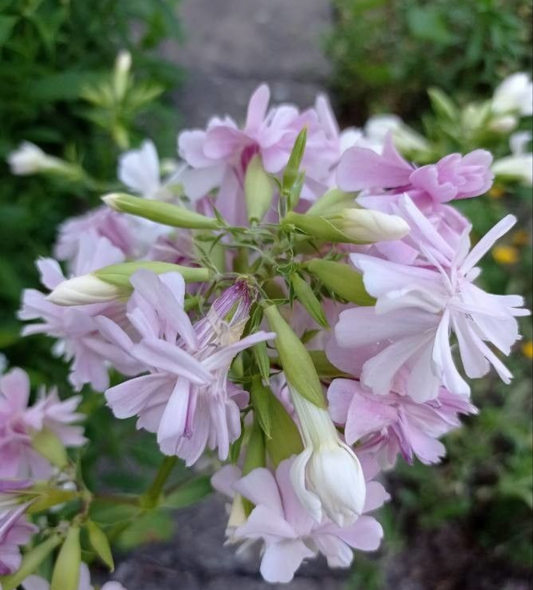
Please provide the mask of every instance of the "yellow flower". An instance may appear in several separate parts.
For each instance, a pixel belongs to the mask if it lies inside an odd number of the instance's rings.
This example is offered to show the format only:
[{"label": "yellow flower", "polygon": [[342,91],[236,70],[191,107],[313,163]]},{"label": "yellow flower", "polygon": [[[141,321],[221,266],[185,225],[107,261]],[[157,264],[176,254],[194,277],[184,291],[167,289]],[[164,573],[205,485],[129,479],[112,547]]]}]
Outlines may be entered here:
[{"label": "yellow flower", "polygon": [[529,340],[522,345],[522,351],[525,357],[529,359],[533,359],[533,341]]},{"label": "yellow flower", "polygon": [[499,199],[503,197],[505,194],[505,190],[500,186],[495,185],[489,190],[488,194],[491,198],[495,199]]},{"label": "yellow flower", "polygon": [[498,263],[507,265],[514,264],[518,261],[519,254],[517,249],[511,246],[503,246],[495,246],[492,252],[493,257]]},{"label": "yellow flower", "polygon": [[519,229],[513,233],[512,237],[512,241],[515,246],[520,247],[527,246],[530,242],[530,236],[528,231],[524,229]]}]

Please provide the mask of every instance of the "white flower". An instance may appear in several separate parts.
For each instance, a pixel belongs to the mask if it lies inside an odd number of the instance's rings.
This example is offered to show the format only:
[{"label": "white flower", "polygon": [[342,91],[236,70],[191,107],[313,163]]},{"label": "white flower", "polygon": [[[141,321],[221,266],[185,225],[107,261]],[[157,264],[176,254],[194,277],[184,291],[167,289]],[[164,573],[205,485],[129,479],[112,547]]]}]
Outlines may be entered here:
[{"label": "white flower", "polygon": [[162,188],[160,176],[160,164],[158,154],[155,146],[153,142],[149,140],[145,140],[138,149],[127,151],[119,157],[118,177],[121,182],[130,189],[146,198],[153,199],[157,197]]},{"label": "white flower", "polygon": [[7,160],[13,174],[18,175],[29,175],[53,169],[58,169],[62,167],[62,161],[46,154],[43,150],[36,145],[30,142],[23,142],[17,149],[9,154]]},{"label": "white flower", "polygon": [[514,180],[518,180],[527,186],[533,186],[533,153],[526,151],[527,146],[530,142],[532,138],[531,132],[527,131],[514,133],[510,139],[510,144],[512,155],[496,160],[492,166],[493,173],[498,177]]},{"label": "white flower", "polygon": [[497,114],[517,113],[523,116],[528,116],[533,114],[533,86],[530,76],[524,72],[520,72],[512,75],[505,79],[496,89],[492,101],[492,111]]},{"label": "white flower", "polygon": [[296,458],[291,469],[291,480],[296,493],[302,504],[317,523],[322,520],[324,513],[339,526],[343,527],[351,525],[362,514],[366,496],[365,478],[358,458],[351,449],[341,441],[327,410],[318,407],[308,401],[297,392],[291,389],[292,397],[300,422],[306,449]]}]

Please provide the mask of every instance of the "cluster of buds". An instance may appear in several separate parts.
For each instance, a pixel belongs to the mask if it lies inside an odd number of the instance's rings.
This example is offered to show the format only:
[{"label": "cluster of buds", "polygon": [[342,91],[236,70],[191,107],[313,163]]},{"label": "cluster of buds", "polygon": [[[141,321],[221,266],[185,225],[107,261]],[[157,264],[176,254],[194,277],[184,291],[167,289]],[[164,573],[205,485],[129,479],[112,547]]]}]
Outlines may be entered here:
[{"label": "cluster of buds", "polygon": [[[88,386],[102,394],[116,419],[137,418],[137,427],[153,434],[165,459],[151,489],[141,497],[115,498],[146,511],[165,503],[167,478],[178,457],[191,467],[207,456],[218,466],[211,483],[233,501],[226,534],[233,543],[262,542],[261,574],[270,582],[289,582],[303,561],[323,553],[332,567],[349,567],[355,550],[372,551],[379,547],[384,532],[372,513],[390,498],[378,477],[399,459],[437,464],[446,452],[439,438],[460,425],[460,416],[474,413],[468,380],[484,376],[492,366],[506,383],[512,376],[501,360],[519,337],[516,317],[527,314],[521,297],[490,295],[477,286],[478,261],[516,221],[508,215],[471,249],[469,221],[453,206],[456,199],[482,198],[494,179],[491,154],[481,148],[468,154],[451,154],[418,168],[397,150],[427,150],[428,143],[397,120],[373,120],[372,133],[349,130],[341,133],[325,96],[318,97],[315,107],[302,111],[291,105],[269,106],[270,90],[263,84],[253,94],[242,126],[228,117],[212,119],[206,129],[185,130],[178,138],[180,164],[164,179],[153,143],[121,155],[118,175],[124,191],[105,195],[99,209],[67,221],[60,229],[54,258],[37,262],[45,291],[27,290],[19,317],[28,322],[24,334],[45,333],[57,340],[56,352],[70,362],[70,382],[76,391]],[[16,558],[0,559],[0,582],[5,590],[37,587],[30,578],[44,559],[57,552],[51,590],[81,590],[91,584],[80,556],[88,554],[114,566],[107,535],[91,518],[97,495],[84,486],[66,449],[85,444],[74,410],[80,400],[44,397],[28,410],[29,383],[12,371],[0,384],[0,475],[30,480],[0,487],[0,549]],[[57,168],[59,163],[27,146],[10,158],[15,174]],[[37,514],[62,504],[73,504],[68,520],[52,530],[37,530],[24,514]],[[127,98],[129,62],[123,55],[117,64],[114,91],[120,100]],[[501,88],[494,100],[493,111],[512,109]],[[457,368],[452,351],[452,333],[456,339],[463,370]],[[19,549],[34,534],[40,540],[22,556]],[[124,376],[111,386],[110,370]]]}]

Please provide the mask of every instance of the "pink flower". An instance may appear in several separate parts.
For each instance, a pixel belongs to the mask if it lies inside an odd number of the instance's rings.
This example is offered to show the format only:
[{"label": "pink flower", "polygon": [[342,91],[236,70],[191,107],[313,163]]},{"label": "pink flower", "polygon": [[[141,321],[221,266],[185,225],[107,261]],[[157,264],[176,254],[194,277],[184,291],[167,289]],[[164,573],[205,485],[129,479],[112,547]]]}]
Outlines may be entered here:
[{"label": "pink flower", "polygon": [[221,295],[213,304],[207,316],[193,326],[183,308],[185,288],[183,278],[177,273],[158,275],[141,269],[133,275],[131,281],[135,291],[129,303],[127,317],[138,332],[138,341],[132,341],[120,327],[107,318],[100,318],[100,326],[111,341],[119,345],[148,370],[148,374],[132,379],[110,389],[106,393],[108,404],[119,419],[139,415],[138,427],[156,433],[161,449],[165,454],[180,456],[190,465],[196,461],[207,446],[211,449],[218,448],[219,458],[226,459],[230,445],[240,434],[240,408],[247,398],[246,392],[228,380],[228,371],[233,358],[240,352],[259,342],[273,338],[274,334],[260,332],[241,338],[252,301],[250,289],[245,281],[240,281]]},{"label": "pink flower", "polygon": [[85,214],[68,219],[60,225],[58,238],[54,250],[54,255],[58,260],[68,261],[73,270],[77,265],[77,261],[81,248],[85,246],[87,240],[83,237],[87,234],[91,235],[93,240],[97,240],[102,237],[106,239],[125,256],[133,256],[135,249],[135,241],[129,221],[130,217],[119,213],[105,206],[101,206]]},{"label": "pink flower", "polygon": [[393,467],[398,453],[410,464],[416,455],[422,463],[429,464],[439,463],[445,452],[445,446],[436,440],[451,430],[460,426],[459,413],[465,414],[476,413],[476,409],[465,399],[454,395],[444,388],[440,388],[438,398],[421,404],[413,401],[410,397],[393,392],[383,396],[374,395],[357,380],[347,379],[334,379],[328,390],[329,411],[334,423],[344,427],[345,442],[350,445],[358,443],[358,451],[375,453],[384,468]]},{"label": "pink flower", "polygon": [[310,109],[300,113],[295,106],[283,105],[269,109],[270,91],[267,85],[260,85],[250,99],[245,124],[241,130],[230,117],[210,119],[206,130],[195,130],[185,131],[180,134],[178,141],[180,155],[193,170],[182,178],[187,196],[194,200],[201,198],[214,188],[219,187],[216,206],[227,220],[234,221],[236,214],[244,212],[243,183],[248,163],[255,154],[260,154],[264,168],[269,174],[279,174],[287,163],[298,133],[308,125],[308,139],[302,167],[307,171],[306,184],[302,193],[302,199],[313,200],[324,191],[333,166],[338,158],[337,148],[329,142],[314,110]]},{"label": "pink flower", "polygon": [[27,374],[20,369],[14,369],[0,378],[0,477],[7,478],[23,477],[38,478],[48,478],[52,471],[51,464],[32,447],[32,440],[34,435],[46,429],[56,434],[64,445],[70,447],[80,447],[87,441],[83,436],[83,427],[73,424],[83,419],[82,415],[75,412],[80,400],[80,396],[74,396],[63,402],[59,400],[56,390],[47,395],[42,389],[39,400],[33,407],[29,408],[30,383]]},{"label": "pink flower", "polygon": [[10,575],[19,569],[22,559],[19,547],[29,543],[30,539],[38,530],[36,526],[27,522],[24,512],[28,504],[24,504],[0,513],[0,575]]},{"label": "pink flower", "polygon": [[[364,363],[360,380],[376,394],[385,395],[394,389],[394,382],[401,368],[409,372],[405,392],[418,403],[437,398],[441,384],[457,395],[469,395],[470,388],[455,366],[450,345],[450,331],[456,334],[463,366],[468,377],[477,378],[486,374],[492,364],[504,382],[509,383],[512,376],[495,352],[485,343],[489,342],[504,354],[509,355],[512,345],[519,337],[516,316],[528,315],[529,311],[522,309],[523,299],[518,296],[503,296],[488,294],[472,283],[481,272],[475,265],[497,240],[515,224],[516,220],[511,214],[497,224],[469,253],[468,232],[463,234],[458,248],[454,252],[420,213],[409,198],[405,196],[404,203],[412,225],[411,239],[415,240],[430,266],[426,268],[411,267],[362,254],[350,255],[353,264],[363,273],[366,290],[378,300],[375,308],[358,308],[342,312],[335,328],[336,340],[340,347],[360,350],[369,346],[378,346],[375,355]],[[445,260],[450,266],[442,265]]]},{"label": "pink flower", "polygon": [[[117,347],[111,345],[100,335],[94,317],[102,314],[118,319],[123,315],[123,306],[119,303],[86,305],[75,307],[63,307],[48,301],[46,294],[32,289],[24,290],[22,307],[18,315],[21,320],[42,320],[42,322],[29,325],[23,329],[23,336],[42,333],[58,339],[53,350],[56,355],[73,361],[69,380],[78,391],[85,383],[90,383],[96,391],[104,391],[109,384],[108,369],[110,363],[125,374],[134,374],[138,372],[136,366],[126,354]],[[92,271],[124,260],[123,254],[104,237],[98,237],[90,232],[83,235],[80,241],[80,254],[77,260],[74,277],[84,275]],[[58,263],[52,259],[40,259],[37,263],[43,285],[50,290],[56,288],[65,278]]]},{"label": "pink flower", "polygon": [[346,151],[338,167],[337,180],[339,188],[348,191],[358,191],[366,189],[399,189],[410,194],[416,200],[418,191],[430,196],[435,203],[445,203],[455,199],[471,198],[483,194],[491,187],[494,174],[490,170],[492,155],[484,150],[476,150],[463,157],[459,154],[450,154],[435,164],[429,165],[416,169],[405,160],[394,148],[390,135],[384,147],[383,153],[379,154],[370,149],[354,147]]},{"label": "pink flower", "polygon": [[[238,494],[255,504],[251,514],[239,523],[230,522],[230,541],[237,542],[263,541],[264,547],[260,570],[264,579],[271,583],[286,583],[290,581],[303,561],[321,553],[327,557],[329,567],[349,567],[353,558],[352,548],[370,552],[378,548],[383,534],[380,524],[372,517],[365,514],[349,527],[339,527],[326,517],[319,523],[312,519],[300,503],[291,483],[290,474],[294,457],[281,463],[274,474],[265,468],[258,468],[240,479],[240,471],[234,466],[226,466],[212,478],[213,487],[230,495]],[[364,511],[369,512],[381,506],[390,497],[378,482],[368,482],[367,487],[369,492]]]}]

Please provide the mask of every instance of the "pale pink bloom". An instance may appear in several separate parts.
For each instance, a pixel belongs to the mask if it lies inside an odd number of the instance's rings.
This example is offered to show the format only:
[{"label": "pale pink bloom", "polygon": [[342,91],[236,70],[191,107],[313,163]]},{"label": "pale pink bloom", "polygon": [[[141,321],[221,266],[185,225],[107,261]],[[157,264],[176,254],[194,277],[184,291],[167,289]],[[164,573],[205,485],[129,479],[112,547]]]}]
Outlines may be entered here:
[{"label": "pale pink bloom", "polygon": [[[0,378],[0,477],[5,478],[25,477],[40,478],[47,478],[52,472],[51,464],[32,447],[32,437],[45,429],[54,433],[66,447],[80,447],[87,441],[83,436],[83,428],[75,424],[83,419],[83,415],[75,412],[82,397],[74,396],[65,401],[60,400],[55,389],[49,395],[42,389],[37,403],[29,408],[30,384],[27,374],[20,369],[14,369]],[[0,485],[0,493],[3,491]]]},{"label": "pale pink bloom", "polygon": [[20,546],[26,545],[37,531],[37,527],[27,521],[24,512],[27,508],[27,504],[23,504],[5,511],[0,512],[0,575],[9,575],[17,571],[20,567],[22,558],[20,551]]},{"label": "pale pink bloom", "polygon": [[240,408],[247,398],[246,392],[228,380],[228,371],[233,358],[240,352],[259,342],[273,338],[274,334],[258,332],[241,339],[252,301],[250,289],[246,282],[240,281],[221,295],[213,304],[207,316],[193,326],[183,308],[185,289],[183,278],[177,272],[159,275],[140,269],[131,278],[134,291],[129,303],[127,316],[138,333],[138,338],[131,340],[121,328],[107,318],[100,318],[100,326],[110,340],[119,345],[148,370],[148,374],[127,381],[108,390],[105,395],[116,418],[125,418],[138,415],[138,427],[157,433],[158,442],[164,454],[181,456],[189,466],[198,459],[206,447],[217,449],[221,460],[227,457],[230,444],[240,436]]},{"label": "pale pink bloom", "polygon": [[201,198],[214,188],[219,187],[216,205],[226,219],[233,221],[236,215],[244,210],[243,186],[245,173],[249,162],[255,154],[260,154],[265,170],[272,174],[280,174],[287,163],[298,133],[308,125],[308,139],[302,167],[307,171],[306,182],[302,194],[303,200],[313,200],[322,193],[330,175],[331,168],[337,157],[336,150],[332,150],[316,113],[312,108],[302,112],[292,105],[282,105],[269,109],[270,91],[267,85],[260,85],[250,99],[245,123],[242,129],[229,117],[211,119],[205,131],[197,129],[181,132],[178,142],[180,156],[197,174],[189,174],[183,182],[187,196],[194,200]]},{"label": "pale pink bloom", "polygon": [[68,261],[73,269],[76,265],[82,244],[82,236],[89,234],[97,238],[104,237],[126,257],[133,256],[135,249],[135,240],[129,221],[130,217],[115,211],[106,206],[101,206],[85,214],[68,219],[59,226],[58,237],[54,249],[54,256],[60,261]]},{"label": "pale pink bloom", "polygon": [[[23,590],[50,590],[50,583],[40,576],[32,575],[25,580],[22,584]],[[95,590],[91,583],[90,576],[90,572],[88,566],[83,562],[80,567],[80,574],[78,588],[77,590]],[[101,590],[127,590],[119,582],[107,582],[102,586]]]},{"label": "pale pink bloom", "polygon": [[476,150],[464,156],[457,154],[450,154],[435,164],[415,168],[404,159],[394,148],[390,135],[385,144],[382,155],[369,149],[354,147],[345,152],[338,167],[337,180],[339,188],[348,191],[358,191],[368,189],[394,189],[409,193],[415,201],[419,198],[417,193],[421,192],[427,195],[437,204],[448,202],[455,199],[471,198],[485,193],[491,187],[494,176],[490,169],[493,155],[484,150]]},{"label": "pale pink bloom", "polygon": [[[500,222],[470,250],[468,232],[464,233],[458,248],[453,252],[407,196],[403,203],[412,224],[411,238],[418,240],[418,246],[431,266],[427,268],[411,267],[362,254],[351,254],[351,261],[363,274],[366,290],[378,300],[375,308],[357,308],[342,312],[334,333],[339,346],[361,351],[365,347],[379,345],[380,349],[363,367],[361,381],[376,394],[385,395],[391,391],[398,372],[403,368],[409,372],[405,392],[418,403],[437,398],[441,384],[457,395],[469,395],[470,388],[455,366],[450,345],[450,332],[455,333],[463,366],[468,377],[477,378],[486,374],[492,364],[504,382],[509,383],[512,376],[488,342],[505,355],[509,354],[513,343],[519,338],[516,316],[529,315],[523,308],[523,298],[515,295],[504,296],[488,294],[472,283],[481,274],[476,265],[498,239],[515,224],[516,220],[511,214]],[[447,261],[449,266],[442,265],[441,261]]]},{"label": "pale pink bloom", "polygon": [[383,396],[375,395],[358,381],[353,379],[334,379],[328,390],[329,411],[334,423],[344,427],[344,437],[347,444],[352,445],[358,442],[358,451],[375,453],[384,468],[392,467],[399,452],[407,463],[413,463],[415,455],[422,463],[429,464],[439,463],[446,451],[444,445],[436,439],[460,426],[459,414],[467,414],[476,413],[476,409],[465,399],[441,388],[437,398],[421,404],[414,402],[410,397],[393,392]]},{"label": "pale pink bloom", "polygon": [[[266,468],[258,468],[241,478],[239,469],[234,466],[226,466],[212,478],[213,487],[230,496],[237,494],[249,500],[255,506],[245,522],[233,524],[228,531],[231,542],[246,542],[261,541],[264,545],[260,569],[263,578],[270,583],[286,583],[290,581],[303,561],[315,557],[321,552],[327,559],[329,567],[348,567],[353,559],[353,550],[374,551],[379,547],[383,533],[381,526],[373,517],[364,514],[352,526],[340,527],[325,517],[318,523],[312,519],[300,503],[291,483],[290,473],[294,457],[281,463],[274,474]],[[367,482],[368,493],[364,513],[378,509],[390,497],[379,482]]]},{"label": "pale pink bloom", "polygon": [[[42,320],[42,322],[29,325],[23,329],[23,336],[42,333],[58,339],[53,350],[56,355],[72,361],[70,381],[78,391],[84,384],[90,383],[95,390],[102,391],[108,387],[108,369],[111,364],[124,374],[135,374],[136,368],[129,357],[117,347],[111,345],[100,335],[94,318],[98,315],[106,315],[117,319],[123,317],[123,305],[119,303],[111,303],[66,307],[57,305],[47,300],[47,295],[34,289],[26,289],[23,295],[22,307],[18,315],[21,320]],[[81,276],[100,268],[124,261],[123,254],[105,238],[96,236],[89,232],[82,236],[80,254],[77,260],[74,276]],[[51,291],[64,281],[65,277],[57,261],[50,259],[40,259],[37,263],[43,285]]]}]

